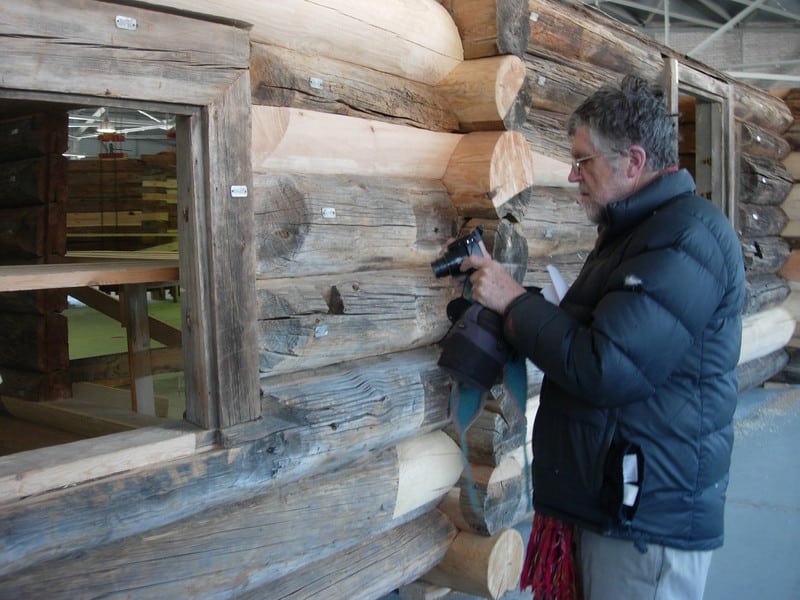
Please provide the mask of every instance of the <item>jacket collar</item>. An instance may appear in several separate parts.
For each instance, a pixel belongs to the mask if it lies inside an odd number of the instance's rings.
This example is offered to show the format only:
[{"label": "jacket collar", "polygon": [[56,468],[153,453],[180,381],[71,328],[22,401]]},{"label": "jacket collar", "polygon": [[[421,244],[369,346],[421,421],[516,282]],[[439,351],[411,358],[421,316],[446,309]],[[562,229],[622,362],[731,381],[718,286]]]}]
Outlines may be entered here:
[{"label": "jacket collar", "polygon": [[664,174],[651,182],[645,187],[624,199],[608,204],[606,212],[607,222],[600,226],[601,237],[613,237],[632,228],[675,197],[695,191],[695,183],[690,173],[685,168],[678,171]]}]

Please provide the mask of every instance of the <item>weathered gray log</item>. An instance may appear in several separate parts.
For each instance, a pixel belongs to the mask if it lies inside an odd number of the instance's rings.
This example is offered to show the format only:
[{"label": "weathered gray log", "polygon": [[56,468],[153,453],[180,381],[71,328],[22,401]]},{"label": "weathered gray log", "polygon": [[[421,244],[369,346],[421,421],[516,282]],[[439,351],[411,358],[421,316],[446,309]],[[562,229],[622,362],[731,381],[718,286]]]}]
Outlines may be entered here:
[{"label": "weathered gray log", "polygon": [[326,559],[317,561],[249,592],[237,596],[237,600],[262,600],[266,598],[273,600],[315,600],[321,597],[336,598],[346,598],[350,600],[373,600],[388,594],[399,587],[418,578],[441,562],[458,532],[448,518],[439,511],[433,510],[410,522],[375,536],[369,537],[355,545]]},{"label": "weathered gray log", "polygon": [[439,430],[449,421],[447,407],[449,394],[444,373],[434,365],[439,353],[434,349],[423,349],[291,376],[265,379],[262,419],[221,431],[220,442],[229,449],[215,450],[174,461],[167,470],[162,465],[126,473],[41,495],[34,503],[22,501],[4,505],[3,518],[8,535],[4,539],[7,548],[0,555],[0,574],[7,574],[33,564],[104,543],[144,533],[214,507],[246,499],[316,473],[332,471],[371,452],[376,452],[423,433]]},{"label": "weathered gray log", "polygon": [[776,236],[770,237],[746,238],[742,239],[745,269],[749,277],[755,274],[778,272],[790,256],[790,246],[783,238]]},{"label": "weathered gray log", "polygon": [[792,347],[787,346],[784,350],[787,355],[787,362],[779,373],[775,374],[772,379],[778,382],[791,383],[795,384],[800,382],[800,348]]},{"label": "weathered gray log", "polygon": [[660,76],[664,62],[658,49],[652,41],[648,42],[632,28],[620,24],[606,17],[600,12],[590,10],[580,5],[550,0],[529,0],[531,24],[527,52],[551,57],[557,61],[561,58],[580,61],[619,73],[637,72],[654,80]]},{"label": "weathered gray log", "polygon": [[353,272],[385,265],[395,268],[428,264],[437,257],[449,238],[454,237],[457,231],[457,218],[446,189],[441,182],[432,180],[380,179],[374,177],[281,175],[255,173],[254,179],[255,219],[257,250],[257,271],[260,277],[291,277],[332,273]]},{"label": "weathered gray log", "polygon": [[[483,228],[482,238],[489,253],[494,259],[501,263],[518,282],[522,282],[528,261],[528,255],[527,240],[523,234],[522,228],[516,219],[526,202],[513,200],[504,207],[509,207],[509,211],[514,210],[513,214],[509,212],[508,217],[498,220],[470,219],[459,233],[460,237],[479,226]],[[514,204],[513,208],[507,205]]]},{"label": "weathered gray log", "polygon": [[793,150],[800,150],[800,118],[796,117],[794,121],[787,130],[783,134],[784,138],[785,138]]},{"label": "weathered gray log", "polygon": [[578,202],[579,194],[577,187],[561,188],[537,186],[531,189],[531,198],[522,223],[522,228],[528,242],[529,261],[546,263],[548,257],[564,252],[572,252],[580,250],[589,251],[593,248],[597,235],[597,227],[588,220],[584,210]]},{"label": "weathered gray log", "polygon": [[757,88],[739,80],[731,80],[734,104],[734,116],[741,120],[752,123],[758,126],[781,135],[790,125],[793,121],[793,117],[786,103],[778,97],[769,93],[765,90]]},{"label": "weathered gray log", "polygon": [[[528,115],[527,121],[520,130],[535,153],[568,163],[571,159],[571,143],[567,135],[566,127],[567,115],[550,111],[532,109]],[[568,184],[565,176],[564,183]]]},{"label": "weathered gray log", "polygon": [[269,375],[318,368],[326,365],[430,345],[443,338],[450,326],[446,310],[448,302],[460,293],[461,287],[451,278],[435,279],[430,265],[415,269],[370,271],[349,274],[294,278],[258,280],[257,287],[259,309],[258,336],[260,372]]},{"label": "weathered gray log", "polygon": [[547,256],[546,260],[538,259],[529,260],[528,267],[524,281],[524,286],[530,286],[543,287],[551,283],[551,279],[546,266],[553,265],[558,269],[566,283],[569,285],[576,279],[581,270],[590,250],[578,250],[571,252],[567,251]]},{"label": "weathered gray log", "polygon": [[[466,448],[463,448],[467,459],[471,464],[496,467],[508,453],[524,444],[527,431],[524,416],[517,418],[510,422],[506,421],[502,414],[488,410],[482,410],[478,417],[466,432]],[[443,430],[457,443],[461,443],[460,435],[454,426],[450,425]]]},{"label": "weathered gray log", "polygon": [[60,155],[67,151],[68,145],[68,116],[66,111],[62,110],[43,112],[12,118],[4,119],[0,124],[0,161],[14,161],[46,155]]},{"label": "weathered gray log", "polygon": [[[324,559],[363,540],[389,530],[431,510],[443,493],[453,485],[462,468],[457,446],[439,431],[425,437],[443,437],[449,452],[423,439],[410,441],[421,446],[416,465],[404,465],[402,448],[392,448],[342,468],[298,481],[290,486],[277,486],[259,496],[192,515],[180,521],[149,532],[84,550],[77,559],[72,555],[33,565],[0,579],[3,597],[32,597],[69,598],[128,593],[144,598],[184,597],[213,598],[245,592],[260,583],[287,575],[317,558]],[[429,492],[402,504],[404,487],[430,487]],[[419,476],[421,464],[428,479],[403,476],[403,469],[409,468]]]},{"label": "weathered gray log", "polygon": [[466,2],[455,0],[438,0],[449,12],[457,26],[462,42],[465,60],[506,54],[522,56],[530,31],[528,0],[481,0]]},{"label": "weathered gray log", "polygon": [[739,164],[739,201],[753,204],[780,205],[786,198],[792,186],[792,180],[785,168],[778,160],[741,154]]},{"label": "weathered gray log", "polygon": [[253,103],[258,104],[299,108],[410,125],[434,131],[458,131],[459,121],[440,91],[434,86],[409,80],[400,76],[364,67],[351,62],[255,42],[251,46],[250,67]]},{"label": "weathered gray log", "polygon": [[739,152],[755,156],[760,156],[780,160],[787,156],[791,150],[789,142],[783,137],[773,131],[767,130],[752,123],[736,120],[736,133]]},{"label": "weathered gray log", "polygon": [[739,365],[736,370],[738,384],[737,391],[741,393],[745,391],[762,385],[765,381],[769,380],[782,371],[789,361],[789,353],[782,348],[766,355]]},{"label": "weathered gray log", "polygon": [[753,204],[745,202],[738,202],[739,220],[737,224],[742,236],[749,237],[779,236],[784,229],[788,220],[786,214],[780,206],[776,205],[769,205]]},{"label": "weathered gray log", "polygon": [[746,290],[743,314],[752,314],[771,307],[780,305],[789,295],[790,291],[790,287],[786,279],[774,273],[769,273],[753,274],[748,276],[746,280]]}]

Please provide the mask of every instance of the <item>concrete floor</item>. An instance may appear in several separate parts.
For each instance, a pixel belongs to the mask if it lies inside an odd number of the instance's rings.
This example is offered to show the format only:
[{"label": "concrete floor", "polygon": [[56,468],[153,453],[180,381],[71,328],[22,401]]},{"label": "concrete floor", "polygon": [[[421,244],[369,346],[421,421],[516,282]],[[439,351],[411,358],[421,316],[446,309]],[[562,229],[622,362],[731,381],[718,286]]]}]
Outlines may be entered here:
[{"label": "concrete floor", "polygon": [[[735,438],[725,522],[726,539],[723,547],[715,552],[709,572],[704,600],[800,600],[800,386],[769,385],[742,393],[735,417]],[[531,593],[518,590],[506,593],[501,600],[531,600]],[[475,597],[451,592],[443,600],[467,600]],[[518,528],[526,544],[530,531],[530,524],[521,524]],[[382,600],[397,600],[400,596],[395,592]]]}]

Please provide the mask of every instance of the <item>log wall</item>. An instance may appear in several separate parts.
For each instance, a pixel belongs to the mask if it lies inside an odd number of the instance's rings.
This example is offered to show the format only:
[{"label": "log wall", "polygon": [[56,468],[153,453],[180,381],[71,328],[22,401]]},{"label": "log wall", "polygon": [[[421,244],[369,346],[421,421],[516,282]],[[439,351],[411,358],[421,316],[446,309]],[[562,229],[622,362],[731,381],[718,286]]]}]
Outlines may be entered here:
[{"label": "log wall", "polygon": [[[447,332],[446,305],[462,291],[456,281],[434,278],[430,266],[449,239],[482,224],[489,249],[527,286],[548,283],[547,264],[556,265],[571,282],[594,243],[595,232],[576,203],[576,189],[566,183],[571,149],[563,126],[569,113],[592,89],[633,69],[653,78],[664,78],[670,52],[590,10],[557,1],[431,0],[338,3],[293,0],[256,7],[253,3],[169,0],[146,2],[155,10],[190,11],[192,18],[246,23],[251,48],[249,72],[207,117],[214,136],[250,143],[251,164],[243,167],[252,208],[253,271],[245,260],[229,273],[215,261],[214,316],[192,315],[205,334],[189,351],[190,359],[225,365],[223,381],[190,392],[206,399],[189,421],[222,424],[206,436],[178,428],[164,443],[170,452],[137,461],[118,448],[131,470],[108,468],[99,476],[75,454],[65,468],[15,475],[12,462],[0,463],[8,549],[0,562],[0,598],[118,593],[136,597],[319,597],[375,598],[418,580],[496,598],[517,585],[523,544],[512,527],[530,516],[530,435],[542,374],[529,363],[527,410],[522,414],[505,385],[498,385],[463,441],[450,425],[451,382],[437,366],[438,342]],[[787,190],[780,138],[788,123],[784,102],[703,69],[730,87],[737,124],[737,208],[748,272],[748,292],[739,386],[759,385],[783,360],[784,334],[795,322],[780,304],[788,291],[777,272],[788,254],[780,232],[790,222],[780,208]],[[240,200],[215,196],[192,228],[208,244],[207,253],[239,242],[224,233],[249,230]],[[238,334],[253,342],[248,361],[258,362],[258,397],[227,403],[225,395],[238,389],[236,358],[219,346]],[[249,131],[226,131],[224,107],[249,92]],[[247,323],[235,322],[239,304],[224,312],[225,282],[245,300]],[[52,490],[51,478],[64,469],[71,473],[68,490]],[[198,265],[182,264],[181,276],[208,280]],[[214,174],[196,188],[216,190]],[[183,139],[197,137],[194,121]]]}]

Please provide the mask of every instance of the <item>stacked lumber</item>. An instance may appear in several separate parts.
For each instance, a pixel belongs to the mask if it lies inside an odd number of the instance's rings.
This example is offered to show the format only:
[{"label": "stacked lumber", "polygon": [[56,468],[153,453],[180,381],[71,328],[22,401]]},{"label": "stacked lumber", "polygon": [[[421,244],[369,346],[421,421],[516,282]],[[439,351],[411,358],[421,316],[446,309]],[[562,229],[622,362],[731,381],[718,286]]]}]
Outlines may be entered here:
[{"label": "stacked lumber", "polygon": [[[0,220],[4,224],[0,236],[0,253],[3,265],[22,265],[55,262],[66,253],[66,241],[64,235],[66,188],[66,159],[60,155],[67,149],[67,115],[63,110],[15,117],[0,122]],[[66,318],[62,313],[67,305],[65,292],[57,290],[39,290],[30,292],[8,292],[0,294],[0,322],[4,343],[0,348],[0,395],[38,401],[59,399],[70,396],[69,367]]]},{"label": "stacked lumber", "polygon": [[[791,89],[783,98],[792,113],[793,121],[789,128],[784,132],[784,139],[788,149],[783,154],[782,163],[791,182],[791,186],[781,206],[786,216],[786,222],[781,235],[791,249],[789,257],[779,272],[787,281],[790,292],[783,305],[796,322],[800,322],[800,89]],[[796,326],[786,349],[788,354],[786,367],[775,377],[780,380],[795,383],[800,382],[800,329]]]},{"label": "stacked lumber", "polygon": [[141,157],[137,159],[121,158],[106,158],[69,161],[68,166],[67,234],[70,250],[137,250],[166,243],[177,238],[177,189],[175,153],[168,152],[158,155]]}]

